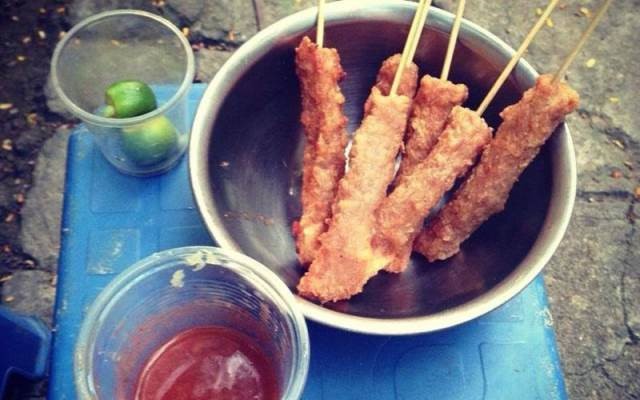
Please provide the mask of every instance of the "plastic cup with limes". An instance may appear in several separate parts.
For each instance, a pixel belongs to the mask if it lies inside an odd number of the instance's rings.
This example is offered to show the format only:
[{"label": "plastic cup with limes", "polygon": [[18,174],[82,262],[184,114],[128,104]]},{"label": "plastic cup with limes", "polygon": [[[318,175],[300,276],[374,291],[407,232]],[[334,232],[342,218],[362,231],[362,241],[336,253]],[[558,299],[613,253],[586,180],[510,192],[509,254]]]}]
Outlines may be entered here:
[{"label": "plastic cup with limes", "polygon": [[178,27],[158,15],[138,10],[114,10],[93,15],[74,26],[59,42],[52,57],[51,70],[52,87],[66,108],[83,122],[88,131],[92,133],[93,142],[107,161],[122,173],[138,176],[148,176],[162,173],[177,165],[186,150],[191,123],[188,108],[188,99],[195,72],[195,62],[191,46]]}]

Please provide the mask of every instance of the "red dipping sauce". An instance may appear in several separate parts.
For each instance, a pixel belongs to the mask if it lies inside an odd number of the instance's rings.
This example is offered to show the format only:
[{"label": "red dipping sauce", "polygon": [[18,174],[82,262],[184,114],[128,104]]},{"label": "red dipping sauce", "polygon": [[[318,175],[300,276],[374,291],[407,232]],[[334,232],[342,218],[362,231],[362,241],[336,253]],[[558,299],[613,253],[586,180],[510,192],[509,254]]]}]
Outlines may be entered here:
[{"label": "red dipping sauce", "polygon": [[179,334],[155,351],[146,364],[138,380],[135,399],[143,400],[277,400],[279,393],[275,371],[263,352],[249,337],[230,329],[219,327],[204,327],[187,330]]}]

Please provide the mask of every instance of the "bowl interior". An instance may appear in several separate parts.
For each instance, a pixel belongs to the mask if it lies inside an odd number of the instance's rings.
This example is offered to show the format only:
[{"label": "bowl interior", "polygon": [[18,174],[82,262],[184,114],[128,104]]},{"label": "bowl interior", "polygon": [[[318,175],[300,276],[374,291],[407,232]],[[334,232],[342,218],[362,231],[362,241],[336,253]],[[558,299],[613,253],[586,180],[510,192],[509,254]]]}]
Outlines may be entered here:
[{"label": "bowl interior", "polygon": [[[301,158],[304,141],[300,122],[300,91],[294,67],[294,49],[304,34],[314,37],[314,30],[309,23],[308,28],[279,36],[268,44],[269,51],[259,56],[234,82],[215,116],[207,143],[205,191],[214,205],[213,209],[199,204],[204,213],[216,213],[215,227],[205,215],[209,228],[223,245],[234,247],[271,268],[293,291],[304,271],[297,262],[291,225],[300,215]],[[369,281],[363,292],[349,300],[323,306],[347,315],[383,319],[430,316],[469,302],[485,294],[512,274],[527,255],[538,237],[548,211],[552,192],[554,153],[561,144],[555,138],[548,142],[534,162],[529,166],[512,192],[505,211],[489,220],[464,244],[460,253],[449,260],[430,264],[420,256],[414,255],[407,271],[399,275],[382,273]],[[396,18],[374,13],[365,18],[329,19],[325,39],[327,46],[338,48],[347,75],[341,86],[346,98],[345,111],[349,119],[349,131],[353,132],[359,125],[363,112],[363,105],[381,63],[386,57],[401,51],[408,32],[412,12],[408,9]],[[469,107],[476,107],[509,57],[465,23],[457,48],[450,80],[467,84],[470,89]],[[416,55],[421,74],[439,74],[447,44],[449,17],[438,10],[428,23]],[[504,107],[517,101],[522,91],[533,84],[534,72],[521,64],[484,115],[491,126],[496,127],[500,120],[498,114]]]}]

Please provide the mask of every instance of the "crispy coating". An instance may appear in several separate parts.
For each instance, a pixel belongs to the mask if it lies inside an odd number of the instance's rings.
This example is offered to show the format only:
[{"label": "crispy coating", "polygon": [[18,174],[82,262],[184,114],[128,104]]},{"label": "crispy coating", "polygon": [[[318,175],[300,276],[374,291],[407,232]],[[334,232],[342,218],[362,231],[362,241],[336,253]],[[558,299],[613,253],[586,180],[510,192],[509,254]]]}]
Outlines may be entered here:
[{"label": "crispy coating", "polygon": [[[401,59],[401,54],[395,54],[384,60],[378,73],[375,86],[378,88],[383,95],[388,95],[390,90],[399,64]],[[416,95],[418,76],[418,68],[416,64],[412,62],[405,67],[398,89],[398,94],[412,98]]]},{"label": "crispy coating", "polygon": [[410,175],[414,166],[424,160],[436,143],[445,126],[452,109],[464,103],[468,96],[468,88],[463,84],[456,84],[426,75],[420,80],[420,86],[414,100],[405,138],[405,143],[402,162],[395,182],[400,183],[406,176]]},{"label": "crispy coating", "polygon": [[424,219],[439,200],[453,185],[456,179],[466,173],[482,150],[491,139],[492,132],[485,122],[476,112],[456,105],[447,120],[446,126],[432,150],[425,159],[414,165],[403,181],[395,187],[379,208],[376,214],[377,219],[376,234],[373,241],[374,248],[382,253],[388,261],[386,270],[392,272],[400,272],[406,269],[412,249],[414,239],[420,232]]},{"label": "crispy coating", "polygon": [[302,215],[299,222],[293,226],[300,263],[311,263],[320,245],[318,238],[326,229],[331,213],[331,205],[335,197],[339,180],[344,175],[345,161],[344,151],[348,138],[346,129],[347,119],[344,115],[343,108],[345,100],[338,83],[345,75],[340,64],[340,58],[336,49],[320,48],[305,36],[296,50],[296,71],[301,84],[302,102],[301,122],[304,128],[306,141],[303,156],[303,173],[301,199],[302,207]]},{"label": "crispy coating", "polygon": [[316,257],[298,285],[298,291],[303,296],[317,299],[323,302],[347,299],[361,291],[365,283],[379,271],[371,243],[375,222],[374,212],[384,200],[388,186],[394,175],[394,160],[401,145],[409,110],[410,100],[407,96],[383,96],[378,88],[373,87],[367,111],[360,127],[355,134],[350,156],[348,171],[340,182],[329,228],[320,238],[321,246]]},{"label": "crispy coating", "polygon": [[519,102],[506,108],[501,114],[503,121],[494,138],[483,153],[481,159],[468,178],[456,192],[453,198],[436,216],[414,243],[414,248],[430,261],[445,259],[457,253],[461,243],[469,237],[479,226],[491,216],[503,210],[510,191],[525,167],[535,158],[541,147],[567,115],[577,108],[579,100],[578,94],[565,83],[552,84],[552,76],[544,75],[539,77],[535,86],[527,91]]}]

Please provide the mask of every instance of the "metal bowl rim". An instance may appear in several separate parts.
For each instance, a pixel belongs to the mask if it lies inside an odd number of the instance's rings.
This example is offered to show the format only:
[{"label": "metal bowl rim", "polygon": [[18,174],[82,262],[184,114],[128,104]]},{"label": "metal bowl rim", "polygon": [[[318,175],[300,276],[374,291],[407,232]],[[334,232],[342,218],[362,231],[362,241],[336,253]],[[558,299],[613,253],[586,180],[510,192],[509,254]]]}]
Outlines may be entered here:
[{"label": "metal bowl rim", "polygon": [[[556,153],[554,157],[553,180],[549,208],[539,235],[523,261],[502,281],[485,293],[461,305],[426,316],[397,318],[375,318],[352,315],[329,309],[296,295],[298,303],[304,315],[311,320],[336,328],[360,333],[382,335],[406,335],[438,331],[458,325],[479,317],[499,307],[525,289],[539,274],[555,252],[567,228],[573,209],[576,191],[576,162],[573,144],[568,127],[564,123],[554,136]],[[235,80],[228,77],[240,77],[258,60],[269,52],[271,46],[279,37],[303,33],[315,25],[316,8],[310,8],[287,17],[264,29],[245,43],[228,59],[209,84],[198,107],[193,125],[189,151],[189,171],[191,184],[197,206],[210,233],[221,247],[241,252],[241,248],[225,230],[220,214],[208,193],[207,185],[210,180],[208,165],[208,152],[214,122],[227,94],[232,90]],[[389,2],[381,1],[372,1],[365,4],[357,0],[328,3],[325,10],[327,28],[336,23],[382,18],[396,22],[411,22],[402,20],[403,14],[413,14],[417,3],[406,1]],[[463,20],[459,41],[471,40],[478,45],[490,46],[508,59],[515,51],[494,34],[470,21]],[[447,11],[431,7],[426,27],[445,32],[452,25],[453,15]],[[532,85],[539,74],[525,59],[521,59],[514,72],[522,73]]]}]

